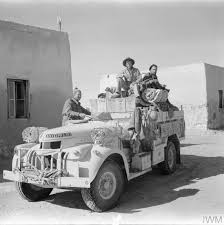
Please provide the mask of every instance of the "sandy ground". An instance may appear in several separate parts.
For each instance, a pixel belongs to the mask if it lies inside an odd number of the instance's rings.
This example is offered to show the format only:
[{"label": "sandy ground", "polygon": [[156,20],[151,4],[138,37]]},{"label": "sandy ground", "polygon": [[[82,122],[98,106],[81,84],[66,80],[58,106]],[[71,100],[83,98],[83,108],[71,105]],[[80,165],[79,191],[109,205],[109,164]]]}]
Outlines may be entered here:
[{"label": "sandy ground", "polygon": [[175,224],[200,224],[207,223],[208,216],[219,216],[219,223],[224,224],[224,198],[223,194],[224,178],[224,131],[214,132],[215,131],[204,132],[196,130],[187,131],[186,139],[182,143],[181,153],[182,155],[182,164],[174,174],[168,176],[160,174],[157,169],[130,182],[117,207],[110,211],[102,213],[97,213],[89,211],[82,201],[80,191],[57,190],[52,193],[49,198],[44,201],[33,203],[26,202],[19,197],[15,190],[12,182],[4,182],[0,183],[0,223],[5,224],[38,224],[42,223],[47,224],[67,223],[92,224],[123,224],[127,223],[132,224],[148,224],[155,223],[160,224],[164,223]]}]

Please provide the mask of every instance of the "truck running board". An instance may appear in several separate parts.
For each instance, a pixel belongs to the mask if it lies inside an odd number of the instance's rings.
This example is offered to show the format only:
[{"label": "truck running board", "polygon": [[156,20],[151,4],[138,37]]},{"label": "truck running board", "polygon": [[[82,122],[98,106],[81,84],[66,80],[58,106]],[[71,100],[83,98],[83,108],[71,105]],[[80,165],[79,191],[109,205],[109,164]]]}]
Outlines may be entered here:
[{"label": "truck running board", "polygon": [[139,172],[129,173],[129,179],[127,180],[130,180],[142,175],[152,170],[151,166],[150,168],[144,170]]}]

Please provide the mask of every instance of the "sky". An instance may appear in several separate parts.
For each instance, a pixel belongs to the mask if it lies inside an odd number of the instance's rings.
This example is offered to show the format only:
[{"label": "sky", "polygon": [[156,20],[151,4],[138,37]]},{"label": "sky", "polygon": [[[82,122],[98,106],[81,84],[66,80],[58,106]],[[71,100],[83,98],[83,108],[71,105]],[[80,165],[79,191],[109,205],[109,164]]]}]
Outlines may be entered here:
[{"label": "sky", "polygon": [[224,1],[215,1],[197,0],[199,1],[167,0],[160,1],[152,0],[112,0],[108,1],[104,0],[38,0],[0,0],[0,19],[12,21],[29,25],[52,29],[57,29],[57,16],[62,17],[62,30],[68,32],[70,41],[72,73],[74,86],[78,86],[83,91],[83,102],[85,103],[88,98],[95,98],[99,91],[99,82],[101,75],[106,74],[117,73],[123,69],[122,62],[124,58],[128,56],[134,58],[136,62],[135,66],[142,70],[147,70],[149,66],[155,62],[160,68],[204,62],[224,67]]}]

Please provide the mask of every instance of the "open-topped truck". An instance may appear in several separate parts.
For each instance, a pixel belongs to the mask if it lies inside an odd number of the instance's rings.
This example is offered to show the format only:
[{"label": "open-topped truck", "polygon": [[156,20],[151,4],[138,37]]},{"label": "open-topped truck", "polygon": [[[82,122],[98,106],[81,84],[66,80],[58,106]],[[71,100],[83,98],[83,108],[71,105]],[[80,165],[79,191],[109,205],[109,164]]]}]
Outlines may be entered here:
[{"label": "open-topped truck", "polygon": [[[17,145],[14,150],[14,155],[12,163],[12,171],[4,171],[4,179],[15,181],[18,193],[25,199],[29,201],[35,201],[44,199],[50,194],[53,188],[67,189],[80,188],[83,199],[85,203],[91,210],[100,212],[111,209],[117,204],[128,181],[152,170],[153,166],[158,166],[166,175],[174,172],[180,162],[180,141],[184,136],[185,130],[183,110],[173,111],[163,111],[156,104],[149,104],[145,106],[136,106],[136,98],[130,97],[126,98],[112,99],[97,99],[91,101],[91,105],[92,113],[100,115],[95,120],[89,121],[72,121],[64,126],[52,129],[48,129],[41,133],[37,141],[30,138],[28,143]],[[139,121],[133,125],[140,127],[140,132],[130,135],[130,118],[137,109]],[[30,134],[32,137],[32,128]]]}]

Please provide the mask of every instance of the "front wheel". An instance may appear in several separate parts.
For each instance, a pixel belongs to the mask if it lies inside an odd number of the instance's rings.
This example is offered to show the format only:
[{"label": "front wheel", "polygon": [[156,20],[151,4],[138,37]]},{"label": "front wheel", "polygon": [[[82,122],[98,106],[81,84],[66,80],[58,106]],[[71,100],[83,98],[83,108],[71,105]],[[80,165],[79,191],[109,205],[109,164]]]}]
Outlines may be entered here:
[{"label": "front wheel", "polygon": [[81,191],[82,197],[86,205],[92,210],[98,212],[100,212],[108,210],[116,206],[123,191],[125,182],[124,175],[121,169],[117,163],[112,161],[108,161],[103,164],[98,173],[96,177],[91,184],[90,188],[88,189],[82,189]]},{"label": "front wheel", "polygon": [[16,182],[15,184],[16,188],[17,191],[22,198],[28,201],[36,201],[41,200],[49,196],[52,190],[52,188],[43,188],[32,184],[20,182]]},{"label": "front wheel", "polygon": [[165,149],[165,158],[164,162],[160,163],[159,166],[163,173],[165,174],[169,174],[173,173],[176,169],[177,163],[176,164],[177,153],[175,145],[172,141],[168,141],[167,147]]}]

